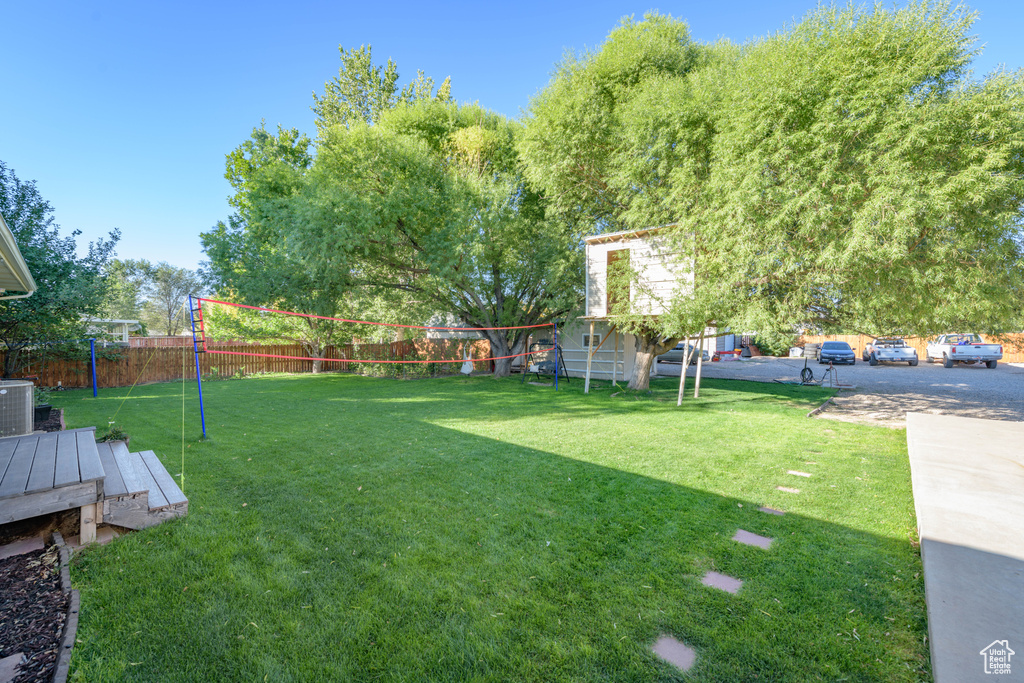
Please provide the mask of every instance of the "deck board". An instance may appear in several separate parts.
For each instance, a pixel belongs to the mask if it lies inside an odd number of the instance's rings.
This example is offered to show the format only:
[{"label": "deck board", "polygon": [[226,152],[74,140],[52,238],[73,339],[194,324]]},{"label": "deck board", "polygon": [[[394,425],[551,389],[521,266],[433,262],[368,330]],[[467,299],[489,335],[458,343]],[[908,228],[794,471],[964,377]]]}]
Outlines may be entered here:
[{"label": "deck board", "polygon": [[148,500],[150,511],[168,506],[168,502],[142,457],[140,453],[130,453],[129,456],[135,463],[136,470],[145,482],[148,493]]},{"label": "deck board", "polygon": [[56,462],[57,440],[57,434],[50,433],[39,436],[34,460],[26,489],[27,493],[35,492],[53,488]]},{"label": "deck board", "polygon": [[142,451],[140,455],[160,489],[168,505],[174,505],[180,503],[187,502],[187,499],[182,492],[153,451]]},{"label": "deck board", "polygon": [[91,430],[77,431],[77,441],[80,479],[82,482],[104,478],[104,471],[96,448],[95,433]]},{"label": "deck board", "polygon": [[3,439],[0,443],[0,483],[1,485],[11,460],[17,446],[17,439]]},{"label": "deck board", "polygon": [[77,453],[77,433],[73,431],[58,432],[58,437],[54,483],[54,488],[80,482]]},{"label": "deck board", "polygon": [[119,469],[113,456],[113,453],[109,443],[97,443],[96,447],[105,473],[104,486],[104,494],[108,497],[125,495],[128,493],[124,483]]},{"label": "deck board", "polygon": [[140,460],[137,464],[135,459],[131,458],[127,448],[123,443],[115,442],[111,444],[112,453],[123,480],[127,494],[142,493],[148,491],[146,481],[138,470],[138,466],[142,464]]},{"label": "deck board", "polygon": [[38,439],[24,439],[19,442],[5,476],[0,485],[0,498],[5,497],[25,494]]}]

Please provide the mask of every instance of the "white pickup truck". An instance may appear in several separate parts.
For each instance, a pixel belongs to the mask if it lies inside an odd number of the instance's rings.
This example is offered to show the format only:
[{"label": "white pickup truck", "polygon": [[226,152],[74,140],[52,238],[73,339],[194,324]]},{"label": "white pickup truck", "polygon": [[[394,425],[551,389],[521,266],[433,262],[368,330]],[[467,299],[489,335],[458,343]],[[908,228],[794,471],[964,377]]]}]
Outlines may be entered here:
[{"label": "white pickup truck", "polygon": [[977,334],[946,334],[928,343],[926,351],[926,362],[941,360],[945,368],[951,368],[955,363],[964,362],[985,362],[989,369],[995,369],[998,362],[1003,357],[1002,346],[998,344],[985,344]]}]

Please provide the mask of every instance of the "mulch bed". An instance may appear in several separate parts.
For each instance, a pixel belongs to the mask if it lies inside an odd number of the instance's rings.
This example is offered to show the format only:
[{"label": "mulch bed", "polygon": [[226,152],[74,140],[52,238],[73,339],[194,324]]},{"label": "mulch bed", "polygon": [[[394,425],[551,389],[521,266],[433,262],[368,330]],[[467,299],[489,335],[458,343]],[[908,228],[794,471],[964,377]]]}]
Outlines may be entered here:
[{"label": "mulch bed", "polygon": [[64,427],[62,420],[62,409],[52,409],[49,418],[45,421],[36,421],[34,424],[34,429],[49,432],[61,431]]},{"label": "mulch bed", "polygon": [[22,653],[27,657],[13,683],[44,683],[53,679],[63,629],[69,605],[69,597],[61,589],[59,554],[56,545],[44,549],[0,560],[0,658]]}]

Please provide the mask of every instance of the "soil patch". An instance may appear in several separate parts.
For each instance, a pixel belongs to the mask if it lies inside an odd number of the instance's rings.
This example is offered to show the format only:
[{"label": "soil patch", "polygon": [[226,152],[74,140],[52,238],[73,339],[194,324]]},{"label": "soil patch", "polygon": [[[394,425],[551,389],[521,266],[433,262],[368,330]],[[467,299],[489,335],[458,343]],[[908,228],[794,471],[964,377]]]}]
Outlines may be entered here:
[{"label": "soil patch", "polygon": [[44,421],[36,421],[33,428],[38,431],[54,432],[64,430],[64,425],[62,415],[64,409],[52,409],[48,419]]},{"label": "soil patch", "polygon": [[61,637],[68,609],[68,597],[61,589],[59,554],[56,546],[0,560],[0,659],[22,652],[27,660],[20,668],[13,683],[44,683],[53,679]]}]

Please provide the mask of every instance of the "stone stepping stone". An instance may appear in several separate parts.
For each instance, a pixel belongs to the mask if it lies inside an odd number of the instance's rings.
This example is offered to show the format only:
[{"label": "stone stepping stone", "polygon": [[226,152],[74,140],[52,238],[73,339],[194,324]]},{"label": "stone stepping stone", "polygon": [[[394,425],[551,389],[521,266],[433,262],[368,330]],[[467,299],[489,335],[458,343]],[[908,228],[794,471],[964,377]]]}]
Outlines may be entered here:
[{"label": "stone stepping stone", "polygon": [[732,540],[748,545],[767,549],[771,546],[773,539],[755,534],[741,529],[738,529]]},{"label": "stone stepping stone", "polygon": [[812,476],[810,473],[802,472],[803,471],[787,470],[787,474],[808,478]]},{"label": "stone stepping stone", "polygon": [[663,635],[656,641],[652,647],[653,653],[663,660],[685,672],[692,668],[696,661],[696,651],[682,642],[670,636]]},{"label": "stone stepping stone", "polygon": [[743,581],[714,571],[710,571],[702,578],[702,584],[706,586],[717,588],[732,594],[736,594],[742,586]]},{"label": "stone stepping stone", "polygon": [[0,559],[4,559],[14,556],[27,553],[45,548],[45,544],[41,536],[38,536],[20,540],[1,546],[0,547]]},{"label": "stone stepping stone", "polygon": [[0,683],[10,683],[16,677],[20,675],[19,668],[25,660],[24,654],[20,652],[1,659],[0,660]]},{"label": "stone stepping stone", "polygon": [[782,511],[768,507],[758,507],[759,511],[768,514],[780,516],[786,514]]},{"label": "stone stepping stone", "polygon": [[800,489],[793,488],[781,486],[777,486],[776,489],[784,492],[797,494],[800,493]]}]

